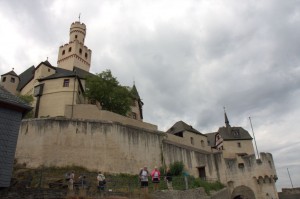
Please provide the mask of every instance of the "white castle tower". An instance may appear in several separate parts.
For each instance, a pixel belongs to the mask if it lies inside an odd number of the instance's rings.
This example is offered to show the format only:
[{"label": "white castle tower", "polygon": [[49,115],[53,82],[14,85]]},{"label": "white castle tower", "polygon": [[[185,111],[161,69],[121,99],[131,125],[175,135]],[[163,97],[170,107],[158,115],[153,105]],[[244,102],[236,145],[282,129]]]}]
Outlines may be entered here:
[{"label": "white castle tower", "polygon": [[92,51],[85,46],[84,44],[86,33],[86,26],[85,24],[78,21],[71,23],[70,32],[70,36],[69,43],[66,44],[62,46],[60,46],[59,51],[57,65],[58,67],[73,71],[73,67],[77,67],[86,71],[89,71],[90,68],[91,58]]}]

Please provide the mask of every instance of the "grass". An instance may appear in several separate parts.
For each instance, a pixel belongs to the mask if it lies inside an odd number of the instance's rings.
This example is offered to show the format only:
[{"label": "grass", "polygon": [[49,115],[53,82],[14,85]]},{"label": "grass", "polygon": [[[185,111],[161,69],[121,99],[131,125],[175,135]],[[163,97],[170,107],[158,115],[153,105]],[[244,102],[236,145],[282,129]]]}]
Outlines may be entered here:
[{"label": "grass", "polygon": [[[75,173],[75,181],[81,175],[85,175],[87,180],[90,184],[90,188],[89,192],[93,193],[97,193],[97,171],[90,171],[83,167],[74,166],[60,167],[41,167],[36,169],[32,169],[24,168],[24,165],[18,165],[14,168],[13,177],[19,180],[25,180],[31,177],[32,179],[30,187],[35,188],[49,188],[49,183],[54,182],[60,180],[64,182],[64,177],[67,172],[74,171]],[[117,193],[127,193],[136,194],[140,193],[140,185],[138,175],[120,174],[116,174],[104,173],[107,181],[106,188],[107,191],[110,190]],[[198,179],[199,178],[189,177],[188,180],[188,188],[191,189],[199,187],[203,187],[208,195],[212,190],[216,191],[221,189],[225,186],[218,182],[214,182],[212,183]],[[185,181],[183,176],[173,176],[173,186],[174,190],[185,190],[186,188]],[[162,178],[159,184],[159,190],[166,190],[167,188],[166,182]],[[153,191],[153,184],[149,178],[149,192]]]}]

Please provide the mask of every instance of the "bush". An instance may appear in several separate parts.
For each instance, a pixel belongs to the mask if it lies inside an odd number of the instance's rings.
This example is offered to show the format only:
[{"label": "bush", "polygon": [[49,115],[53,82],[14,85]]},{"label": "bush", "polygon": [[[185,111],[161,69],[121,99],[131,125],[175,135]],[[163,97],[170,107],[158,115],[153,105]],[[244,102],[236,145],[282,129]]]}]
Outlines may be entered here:
[{"label": "bush", "polygon": [[172,175],[177,176],[181,175],[183,171],[184,167],[184,166],[183,162],[179,161],[177,161],[171,164],[170,165],[170,170],[172,174]]},{"label": "bush", "polygon": [[211,193],[209,192],[213,190],[215,191],[220,190],[225,187],[224,186],[222,183],[218,182],[209,183],[209,182],[202,180],[198,178],[196,179],[195,179],[193,184],[193,188],[199,187],[203,187],[204,188],[206,193],[209,195]]}]

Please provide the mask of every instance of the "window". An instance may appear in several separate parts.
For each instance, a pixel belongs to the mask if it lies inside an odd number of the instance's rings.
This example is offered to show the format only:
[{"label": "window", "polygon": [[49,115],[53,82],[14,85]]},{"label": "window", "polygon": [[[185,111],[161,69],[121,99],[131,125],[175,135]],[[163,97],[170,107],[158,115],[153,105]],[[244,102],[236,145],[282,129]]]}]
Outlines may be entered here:
[{"label": "window", "polygon": [[82,53],[82,49],[80,47],[79,52],[81,55]]},{"label": "window", "polygon": [[64,87],[69,87],[69,81],[71,80],[68,79],[64,79],[63,86]]},{"label": "window", "polygon": [[238,168],[243,169],[244,167],[244,163],[239,163],[238,166]]},{"label": "window", "polygon": [[88,56],[87,52],[86,54],[85,52],[85,58],[89,57]]},{"label": "window", "polygon": [[238,141],[237,145],[240,149],[241,147],[241,143],[239,142]]},{"label": "window", "polygon": [[191,140],[191,144],[194,145],[194,140],[192,136],[190,139]]},{"label": "window", "polygon": [[77,35],[75,35],[75,39],[77,39]]},{"label": "window", "polygon": [[62,53],[63,56],[65,54],[65,50],[63,50]]},{"label": "window", "polygon": [[71,52],[72,51],[72,47],[69,47],[69,50],[67,51]]},{"label": "window", "polygon": [[204,147],[205,147],[204,141],[202,139],[201,141],[201,146]]},{"label": "window", "polygon": [[15,78],[13,77],[12,76],[10,81],[13,83],[15,83]]},{"label": "window", "polygon": [[50,72],[51,71],[48,67],[48,72]]},{"label": "window", "polygon": [[137,119],[137,114],[133,112],[132,113],[132,117],[133,119]]},{"label": "window", "polygon": [[6,81],[6,77],[3,77],[2,80],[2,82],[5,82]]}]

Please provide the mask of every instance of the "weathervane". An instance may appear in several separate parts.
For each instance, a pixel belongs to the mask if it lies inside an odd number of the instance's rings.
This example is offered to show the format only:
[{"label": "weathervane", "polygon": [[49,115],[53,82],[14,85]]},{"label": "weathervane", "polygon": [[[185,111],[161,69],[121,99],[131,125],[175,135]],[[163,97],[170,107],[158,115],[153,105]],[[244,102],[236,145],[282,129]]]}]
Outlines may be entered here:
[{"label": "weathervane", "polygon": [[80,19],[81,13],[79,13],[79,18],[78,16],[79,19],[79,23],[80,21]]}]

